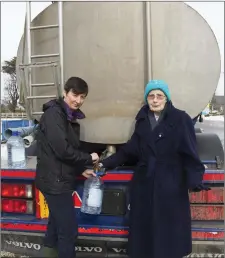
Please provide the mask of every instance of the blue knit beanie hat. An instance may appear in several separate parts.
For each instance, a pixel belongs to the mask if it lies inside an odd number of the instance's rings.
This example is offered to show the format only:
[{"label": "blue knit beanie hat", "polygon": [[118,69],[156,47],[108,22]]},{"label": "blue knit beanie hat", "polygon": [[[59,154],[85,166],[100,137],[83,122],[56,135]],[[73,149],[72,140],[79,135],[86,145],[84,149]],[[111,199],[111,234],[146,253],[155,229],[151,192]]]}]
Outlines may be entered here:
[{"label": "blue knit beanie hat", "polygon": [[166,96],[168,101],[172,100],[171,99],[170,93],[169,90],[167,83],[162,80],[151,80],[151,82],[150,80],[146,86],[144,96],[144,98],[147,104],[147,97],[150,91],[155,90],[161,90]]}]

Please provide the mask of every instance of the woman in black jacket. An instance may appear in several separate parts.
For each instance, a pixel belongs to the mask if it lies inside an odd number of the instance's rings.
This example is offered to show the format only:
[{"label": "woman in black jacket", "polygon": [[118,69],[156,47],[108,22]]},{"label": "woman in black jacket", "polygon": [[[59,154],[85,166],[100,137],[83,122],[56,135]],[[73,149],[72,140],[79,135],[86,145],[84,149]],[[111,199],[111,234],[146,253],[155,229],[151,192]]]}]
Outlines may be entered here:
[{"label": "woman in black jacket", "polygon": [[72,195],[75,185],[75,180],[76,176],[81,174],[86,177],[95,174],[91,171],[85,170],[85,166],[95,164],[99,158],[96,153],[89,154],[79,150],[80,145],[79,140],[80,127],[76,120],[86,118],[80,109],[88,93],[88,86],[86,82],[80,78],[76,77],[71,77],[66,83],[64,87],[64,98],[52,100],[42,106],[44,113],[40,119],[39,128],[37,136],[37,155],[36,186],[43,194],[47,202],[49,209],[49,217],[48,226],[44,243],[45,247],[44,255],[48,256],[53,250],[58,251],[58,258],[75,258],[75,242],[78,231],[74,206]]}]

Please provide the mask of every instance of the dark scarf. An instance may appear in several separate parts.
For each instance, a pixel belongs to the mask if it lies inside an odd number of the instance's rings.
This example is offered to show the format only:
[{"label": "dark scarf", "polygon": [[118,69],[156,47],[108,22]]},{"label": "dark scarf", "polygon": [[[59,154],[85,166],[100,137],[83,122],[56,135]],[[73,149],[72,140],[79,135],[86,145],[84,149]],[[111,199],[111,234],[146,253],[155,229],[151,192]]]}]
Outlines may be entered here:
[{"label": "dark scarf", "polygon": [[149,109],[148,112],[148,117],[152,130],[154,130],[157,125],[161,122],[164,117],[166,110],[168,106],[167,102],[164,108],[160,114],[159,118],[158,119],[157,121],[154,114],[154,112]]}]

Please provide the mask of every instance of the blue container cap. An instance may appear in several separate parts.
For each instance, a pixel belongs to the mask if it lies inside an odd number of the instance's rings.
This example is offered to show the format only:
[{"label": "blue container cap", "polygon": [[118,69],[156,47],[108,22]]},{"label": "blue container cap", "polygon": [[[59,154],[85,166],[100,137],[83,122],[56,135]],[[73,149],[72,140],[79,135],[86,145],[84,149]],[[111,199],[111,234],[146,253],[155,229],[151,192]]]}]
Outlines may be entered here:
[{"label": "blue container cap", "polygon": [[12,136],[19,136],[19,132],[17,131],[13,131],[12,134]]}]

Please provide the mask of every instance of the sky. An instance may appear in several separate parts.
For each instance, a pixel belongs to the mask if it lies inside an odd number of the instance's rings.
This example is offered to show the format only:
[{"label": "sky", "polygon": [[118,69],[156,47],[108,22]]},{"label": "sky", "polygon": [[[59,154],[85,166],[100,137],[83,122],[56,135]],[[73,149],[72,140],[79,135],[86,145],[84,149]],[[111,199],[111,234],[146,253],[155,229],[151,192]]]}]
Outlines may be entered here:
[{"label": "sky", "polygon": [[[23,33],[24,27],[26,6],[26,2],[1,2],[1,64],[5,60],[10,60],[12,57],[17,55],[17,51],[20,40]],[[186,2],[203,16],[213,30],[218,42],[221,54],[221,58],[222,64],[220,81],[219,81],[216,93],[216,95],[224,95],[224,34],[224,2]],[[31,15],[32,19],[48,6],[52,2],[32,2]],[[1,76],[1,96],[2,98],[4,93],[2,85],[4,85],[4,76]],[[10,19],[7,17],[11,16]]]}]

